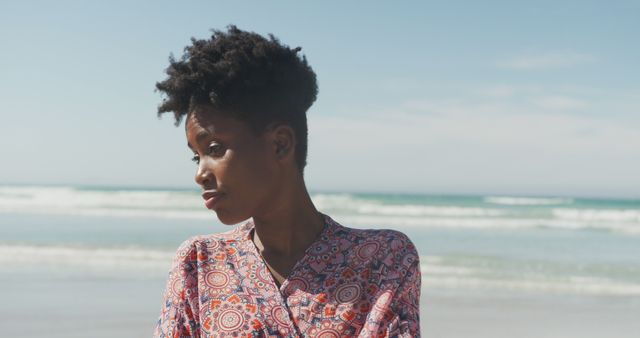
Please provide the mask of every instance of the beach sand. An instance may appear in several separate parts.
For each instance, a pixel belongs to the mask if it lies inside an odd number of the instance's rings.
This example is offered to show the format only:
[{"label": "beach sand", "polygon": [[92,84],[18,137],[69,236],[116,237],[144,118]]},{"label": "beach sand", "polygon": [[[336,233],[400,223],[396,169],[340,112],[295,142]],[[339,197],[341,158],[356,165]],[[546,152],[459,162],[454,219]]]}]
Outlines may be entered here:
[{"label": "beach sand", "polygon": [[423,336],[433,338],[461,338],[465,337],[484,338],[573,338],[640,338],[640,297],[587,296],[583,295],[558,295],[523,293],[488,293],[453,291],[424,290],[421,307],[421,322]]}]

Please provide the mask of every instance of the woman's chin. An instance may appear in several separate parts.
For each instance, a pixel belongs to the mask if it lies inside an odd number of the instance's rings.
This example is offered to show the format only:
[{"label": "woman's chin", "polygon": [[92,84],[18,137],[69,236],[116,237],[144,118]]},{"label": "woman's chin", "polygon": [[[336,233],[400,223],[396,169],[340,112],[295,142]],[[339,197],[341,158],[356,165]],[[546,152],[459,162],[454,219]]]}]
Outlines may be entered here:
[{"label": "woman's chin", "polygon": [[226,225],[235,225],[240,223],[246,220],[251,217],[246,217],[242,215],[235,214],[227,212],[226,213],[224,209],[217,209],[213,212],[215,212],[220,222]]}]

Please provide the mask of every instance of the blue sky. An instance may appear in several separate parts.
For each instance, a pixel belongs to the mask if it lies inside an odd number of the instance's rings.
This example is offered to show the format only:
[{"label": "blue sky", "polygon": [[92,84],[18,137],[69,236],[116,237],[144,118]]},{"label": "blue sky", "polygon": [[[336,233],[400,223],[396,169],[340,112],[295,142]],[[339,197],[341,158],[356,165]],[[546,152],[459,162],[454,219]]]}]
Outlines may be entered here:
[{"label": "blue sky", "polygon": [[174,127],[171,115],[156,119],[156,108],[162,97],[153,90],[155,82],[163,79],[170,52],[179,56],[191,37],[206,38],[211,28],[222,29],[230,24],[262,34],[272,33],[288,46],[300,46],[319,77],[319,98],[309,112],[310,144],[306,181],[311,190],[386,191],[429,193],[477,193],[640,197],[640,48],[636,40],[640,29],[640,2],[541,1],[516,4],[512,1],[324,2],[121,1],[1,1],[0,6],[0,96],[2,120],[0,127],[0,183],[65,184],[192,187],[195,168],[185,142],[183,126]]}]

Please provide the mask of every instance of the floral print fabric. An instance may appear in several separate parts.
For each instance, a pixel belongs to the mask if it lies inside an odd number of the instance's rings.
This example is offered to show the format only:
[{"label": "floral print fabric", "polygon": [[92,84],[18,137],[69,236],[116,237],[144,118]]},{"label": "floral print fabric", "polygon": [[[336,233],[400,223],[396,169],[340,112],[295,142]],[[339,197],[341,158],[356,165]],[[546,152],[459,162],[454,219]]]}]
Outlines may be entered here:
[{"label": "floral print fabric", "polygon": [[287,278],[279,288],[251,239],[254,223],[250,220],[230,231],[220,234],[193,237],[182,244],[178,250],[169,275],[161,314],[156,327],[154,337],[341,337],[419,337],[419,304],[421,279],[418,255],[413,243],[401,232],[390,230],[361,230],[344,227],[323,213],[325,226],[317,240],[306,250],[304,257],[297,262]]}]

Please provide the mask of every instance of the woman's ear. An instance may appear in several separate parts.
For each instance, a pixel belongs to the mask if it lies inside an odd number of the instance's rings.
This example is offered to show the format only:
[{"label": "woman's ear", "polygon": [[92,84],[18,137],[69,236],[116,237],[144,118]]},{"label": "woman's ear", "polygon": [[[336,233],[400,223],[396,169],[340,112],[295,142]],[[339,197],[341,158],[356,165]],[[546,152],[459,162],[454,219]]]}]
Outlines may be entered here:
[{"label": "woman's ear", "polygon": [[279,124],[271,127],[271,136],[273,148],[274,153],[278,159],[282,159],[290,157],[293,159],[294,157],[295,146],[296,142],[295,138],[295,134],[293,130],[290,126],[283,124]]}]

